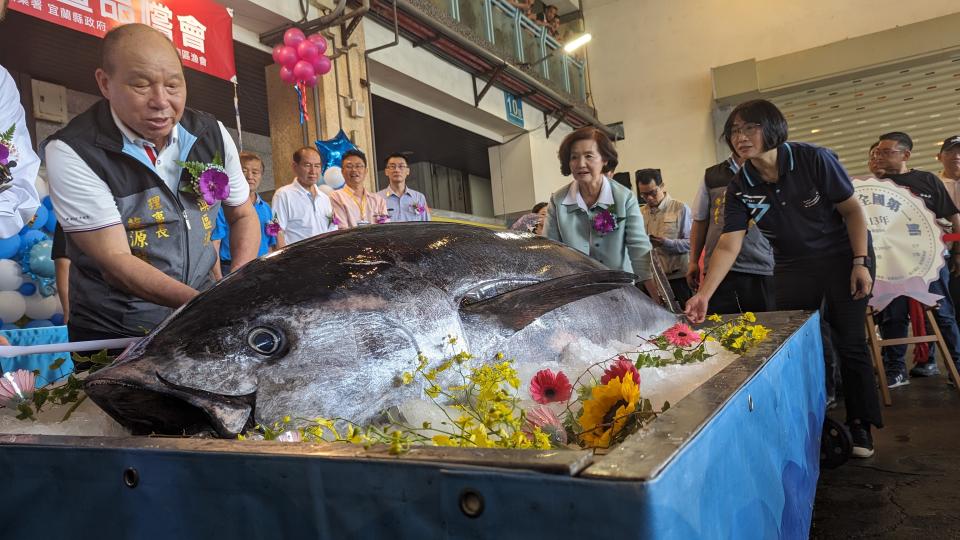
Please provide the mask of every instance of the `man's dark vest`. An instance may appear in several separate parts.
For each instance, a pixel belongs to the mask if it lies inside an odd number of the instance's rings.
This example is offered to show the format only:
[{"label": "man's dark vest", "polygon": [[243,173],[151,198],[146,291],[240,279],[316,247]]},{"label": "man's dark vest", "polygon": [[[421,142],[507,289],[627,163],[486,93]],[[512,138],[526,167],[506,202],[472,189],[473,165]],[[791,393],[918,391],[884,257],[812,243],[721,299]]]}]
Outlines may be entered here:
[{"label": "man's dark vest", "polygon": [[[143,150],[126,140],[115,123],[107,100],[101,100],[47,140],[61,140],[71,147],[109,188],[119,211],[132,253],[169,276],[198,290],[206,289],[211,283],[210,270],[218,258],[210,240],[220,203],[208,207],[199,196],[182,191],[191,179],[185,168],[181,173],[179,190],[174,194],[159,176]],[[67,254],[70,261],[70,325],[101,334],[124,336],[142,336],[156,326],[173,310],[141,299],[108,284],[95,261],[83,253],[67,235]],[[212,163],[216,155],[224,156],[224,143],[217,120],[208,114],[186,109],[177,127],[180,147],[180,160]]]},{"label": "man's dark vest", "polygon": [[[709,270],[709,260],[723,231],[725,198],[728,185],[736,175],[731,168],[728,160],[706,169],[704,179],[709,199],[709,214],[707,220],[707,231],[705,241],[705,271]],[[751,226],[748,230],[743,242],[741,250],[731,269],[737,272],[764,275],[772,275],[774,264],[772,249],[768,241],[755,226]]]}]

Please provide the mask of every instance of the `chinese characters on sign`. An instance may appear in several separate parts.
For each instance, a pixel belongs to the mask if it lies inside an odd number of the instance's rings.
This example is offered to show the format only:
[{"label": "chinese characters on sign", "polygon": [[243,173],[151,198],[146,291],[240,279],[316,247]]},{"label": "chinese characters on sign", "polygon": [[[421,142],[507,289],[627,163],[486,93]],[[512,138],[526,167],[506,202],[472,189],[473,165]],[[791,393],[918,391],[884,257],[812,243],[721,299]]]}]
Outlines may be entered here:
[{"label": "chinese characters on sign", "polygon": [[236,81],[232,34],[232,15],[230,11],[210,0],[10,0],[9,7],[13,10],[62,26],[100,37],[115,26],[136,22],[146,24],[156,29],[173,42],[185,66],[230,81]]}]

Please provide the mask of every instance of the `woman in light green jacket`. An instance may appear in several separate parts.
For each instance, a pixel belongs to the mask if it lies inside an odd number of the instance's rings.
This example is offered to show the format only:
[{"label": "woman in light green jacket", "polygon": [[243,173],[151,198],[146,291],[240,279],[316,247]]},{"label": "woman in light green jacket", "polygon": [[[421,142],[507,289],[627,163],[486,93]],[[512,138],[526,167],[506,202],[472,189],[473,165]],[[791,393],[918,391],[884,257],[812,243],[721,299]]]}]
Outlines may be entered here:
[{"label": "woman in light green jacket", "polygon": [[659,297],[652,279],[651,258],[651,244],[647,235],[637,199],[631,190],[606,177],[606,173],[614,170],[618,162],[617,150],[605,134],[593,127],[583,127],[569,134],[562,142],[558,153],[561,164],[561,171],[564,176],[573,176],[573,182],[553,194],[550,199],[545,227],[545,236],[581,251],[612,269],[634,272],[654,299]]}]

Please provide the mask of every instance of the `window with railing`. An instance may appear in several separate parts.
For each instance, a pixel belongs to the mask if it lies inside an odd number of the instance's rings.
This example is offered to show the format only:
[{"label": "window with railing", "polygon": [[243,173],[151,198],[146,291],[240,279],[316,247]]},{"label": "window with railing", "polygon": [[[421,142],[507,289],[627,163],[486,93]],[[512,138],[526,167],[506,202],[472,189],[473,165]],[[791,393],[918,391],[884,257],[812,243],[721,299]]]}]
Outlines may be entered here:
[{"label": "window with railing", "polygon": [[503,0],[428,0],[453,19],[467,26],[475,36],[484,37],[498,50],[511,55],[521,63],[537,65],[533,68],[536,74],[545,79],[551,88],[568,93],[580,101],[586,101],[585,68],[584,61],[563,52],[561,43],[554,39],[545,28],[527,17],[519,10]]}]

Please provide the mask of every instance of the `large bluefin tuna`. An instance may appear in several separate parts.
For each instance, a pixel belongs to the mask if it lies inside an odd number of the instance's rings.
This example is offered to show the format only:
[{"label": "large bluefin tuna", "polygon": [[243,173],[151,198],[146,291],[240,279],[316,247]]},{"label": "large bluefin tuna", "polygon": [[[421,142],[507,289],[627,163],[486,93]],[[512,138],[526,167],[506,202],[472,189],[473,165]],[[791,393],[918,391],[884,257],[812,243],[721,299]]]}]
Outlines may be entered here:
[{"label": "large bluefin tuna", "polygon": [[399,375],[416,367],[419,353],[436,363],[450,353],[444,345],[451,335],[477,358],[491,358],[499,351],[521,363],[554,362],[570,342],[603,344],[632,341],[663,330],[677,319],[633,286],[633,275],[609,269],[577,251],[539,236],[460,225],[409,223],[352,229],[309,238],[251,263],[186,304],[114,362],[87,379],[86,390],[91,399],[122,424],[138,433],[186,434],[212,430],[221,437],[232,437],[255,423],[269,424],[285,416],[348,418],[361,423],[371,421],[387,409],[421,395],[422,387],[398,385]]}]

